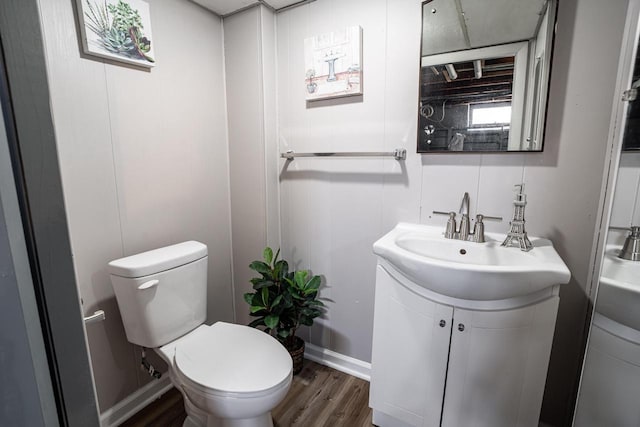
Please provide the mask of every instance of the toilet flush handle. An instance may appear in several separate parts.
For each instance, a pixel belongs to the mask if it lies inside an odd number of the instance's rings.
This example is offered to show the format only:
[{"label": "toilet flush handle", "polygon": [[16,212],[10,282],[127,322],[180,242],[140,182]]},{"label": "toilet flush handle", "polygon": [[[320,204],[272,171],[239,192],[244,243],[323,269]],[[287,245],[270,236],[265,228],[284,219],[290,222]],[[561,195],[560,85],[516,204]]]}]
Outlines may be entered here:
[{"label": "toilet flush handle", "polygon": [[138,286],[138,289],[141,290],[149,289],[150,288],[158,285],[159,281],[160,280],[155,279],[153,280],[152,280],[145,282]]}]

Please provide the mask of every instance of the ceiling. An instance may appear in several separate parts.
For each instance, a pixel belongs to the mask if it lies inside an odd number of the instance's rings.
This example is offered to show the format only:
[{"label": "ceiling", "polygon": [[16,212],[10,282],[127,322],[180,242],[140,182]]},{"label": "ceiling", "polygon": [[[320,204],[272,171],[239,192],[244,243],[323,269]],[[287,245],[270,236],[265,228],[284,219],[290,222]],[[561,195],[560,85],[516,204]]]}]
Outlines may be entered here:
[{"label": "ceiling", "polygon": [[247,7],[262,3],[276,10],[301,2],[301,0],[191,0],[194,2],[208,9],[221,16],[225,16]]},{"label": "ceiling", "polygon": [[432,0],[424,3],[423,7],[422,52],[423,56],[428,55],[526,40],[536,37],[536,31],[544,14],[548,0]]},{"label": "ceiling", "polygon": [[511,56],[494,58],[477,61],[482,73],[481,77],[477,76],[473,61],[469,61],[450,64],[457,74],[455,78],[450,78],[444,65],[426,67],[422,69],[421,89],[421,100],[428,104],[440,104],[446,100],[448,106],[462,104],[492,102],[506,102],[512,100],[512,88],[514,71],[515,57]]}]

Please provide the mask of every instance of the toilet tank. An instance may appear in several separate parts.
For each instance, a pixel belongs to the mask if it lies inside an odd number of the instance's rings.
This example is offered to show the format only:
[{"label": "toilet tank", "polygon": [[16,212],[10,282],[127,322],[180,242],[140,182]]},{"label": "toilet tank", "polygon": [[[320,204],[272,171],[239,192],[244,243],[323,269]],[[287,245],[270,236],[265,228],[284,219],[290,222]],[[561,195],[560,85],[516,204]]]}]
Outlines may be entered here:
[{"label": "toilet tank", "polygon": [[194,329],[206,320],[207,246],[194,240],[181,243],[157,249],[112,261],[107,266],[125,329],[128,341],[134,344],[150,348],[156,348],[168,343]]}]

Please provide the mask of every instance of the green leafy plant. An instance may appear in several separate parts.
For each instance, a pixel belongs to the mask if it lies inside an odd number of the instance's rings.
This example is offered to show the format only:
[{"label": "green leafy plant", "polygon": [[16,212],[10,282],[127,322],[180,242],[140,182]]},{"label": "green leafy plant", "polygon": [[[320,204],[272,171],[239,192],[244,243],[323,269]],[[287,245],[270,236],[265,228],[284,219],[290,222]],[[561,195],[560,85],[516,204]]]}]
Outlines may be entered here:
[{"label": "green leafy plant", "polygon": [[296,330],[302,325],[311,326],[315,318],[323,314],[325,309],[324,303],[318,299],[318,293],[321,282],[320,276],[311,276],[307,270],[290,271],[287,261],[279,258],[280,250],[274,255],[271,247],[266,247],[263,252],[264,261],[254,261],[248,267],[260,275],[250,280],[255,292],[244,293],[244,299],[250,306],[250,315],[257,318],[248,325],[253,327],[262,328],[276,338],[288,349],[292,349],[295,345]]},{"label": "green leafy plant", "polygon": [[97,35],[99,44],[107,51],[115,54],[138,59],[144,59],[150,62],[155,62],[153,58],[148,54],[151,49],[151,41],[144,35],[142,20],[138,10],[132,8],[126,1],[118,0],[118,4],[107,4],[106,0],[99,3],[86,0],[87,9],[85,15],[87,28]]},{"label": "green leafy plant", "polygon": [[119,0],[116,5],[110,4],[108,6],[108,10],[113,17],[112,26],[118,30],[123,32],[128,33],[130,28],[135,27],[133,28],[143,29],[142,21],[138,11],[122,0]]}]

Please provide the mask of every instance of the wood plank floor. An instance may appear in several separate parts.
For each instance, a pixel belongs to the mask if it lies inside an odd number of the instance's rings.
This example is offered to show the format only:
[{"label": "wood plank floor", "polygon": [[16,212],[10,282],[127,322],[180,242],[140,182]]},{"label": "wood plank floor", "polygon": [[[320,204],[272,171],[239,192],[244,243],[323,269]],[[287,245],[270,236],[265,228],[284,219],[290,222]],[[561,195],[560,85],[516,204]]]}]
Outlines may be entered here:
[{"label": "wood plank floor", "polygon": [[124,423],[120,426],[133,427],[145,427],[149,426],[160,427],[181,427],[186,417],[182,395],[175,387],[171,389]]},{"label": "wood plank floor", "polygon": [[[294,377],[291,388],[286,398],[272,412],[275,427],[303,426],[308,427],[356,427],[371,426],[371,410],[368,406],[369,386],[368,382],[307,360],[302,372]],[[176,427],[181,426],[185,416],[181,393],[173,388],[122,425],[126,427],[142,427],[146,426],[163,427]]]},{"label": "wood plank floor", "polygon": [[302,426],[337,426],[352,427],[371,426],[371,411],[368,406],[369,388],[369,383],[365,381],[307,360],[301,373],[295,376],[290,390],[286,398],[272,412],[275,427]]}]

